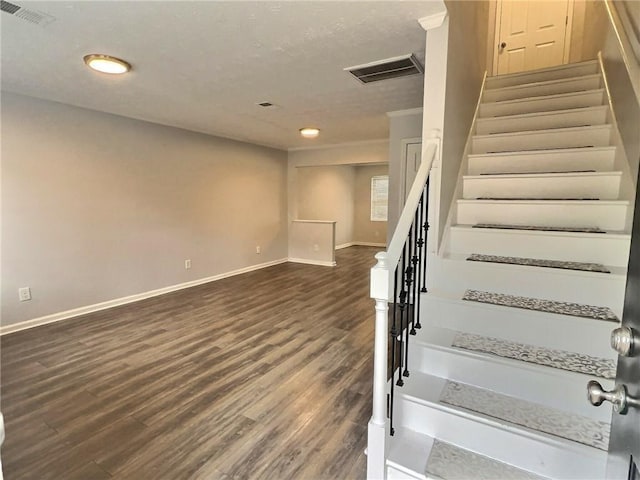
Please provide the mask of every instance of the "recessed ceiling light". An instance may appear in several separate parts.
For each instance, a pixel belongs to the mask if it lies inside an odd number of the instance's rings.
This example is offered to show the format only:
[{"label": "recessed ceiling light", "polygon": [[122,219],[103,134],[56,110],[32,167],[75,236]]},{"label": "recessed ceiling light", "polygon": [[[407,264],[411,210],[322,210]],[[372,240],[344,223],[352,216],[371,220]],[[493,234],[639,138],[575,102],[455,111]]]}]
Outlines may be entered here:
[{"label": "recessed ceiling light", "polygon": [[131,70],[131,65],[127,62],[118,58],[107,55],[99,54],[91,54],[84,57],[84,61],[86,65],[94,70],[104,73],[113,74],[122,74]]},{"label": "recessed ceiling light", "polygon": [[310,127],[306,127],[301,129],[300,130],[300,134],[305,138],[316,138],[319,134],[320,130],[318,128]]}]

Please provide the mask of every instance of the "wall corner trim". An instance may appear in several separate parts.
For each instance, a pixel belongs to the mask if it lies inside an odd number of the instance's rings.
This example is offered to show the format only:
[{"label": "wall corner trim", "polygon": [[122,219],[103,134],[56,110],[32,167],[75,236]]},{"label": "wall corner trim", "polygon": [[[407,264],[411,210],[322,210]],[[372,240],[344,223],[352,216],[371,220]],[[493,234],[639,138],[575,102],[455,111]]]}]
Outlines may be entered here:
[{"label": "wall corner trim", "polygon": [[440,27],[444,22],[447,16],[447,10],[429,15],[418,19],[418,21],[424,30],[426,31]]},{"label": "wall corner trim", "polygon": [[0,336],[39,326],[64,320],[79,316],[138,301],[207,283],[280,264],[288,262],[287,257],[275,260],[250,266],[216,275],[141,293],[102,302],[44,316],[0,327]]}]

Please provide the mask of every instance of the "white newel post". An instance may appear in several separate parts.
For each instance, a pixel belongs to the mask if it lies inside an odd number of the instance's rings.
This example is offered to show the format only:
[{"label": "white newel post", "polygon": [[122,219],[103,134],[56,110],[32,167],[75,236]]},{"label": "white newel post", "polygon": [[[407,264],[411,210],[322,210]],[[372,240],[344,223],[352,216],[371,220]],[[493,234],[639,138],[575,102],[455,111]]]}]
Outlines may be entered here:
[{"label": "white newel post", "polygon": [[387,359],[388,325],[389,272],[386,252],[380,252],[374,257],[379,261],[371,270],[370,296],[375,300],[375,328],[374,351],[373,400],[372,416],[368,425],[367,479],[371,480],[386,479],[386,467],[388,424],[387,415]]}]

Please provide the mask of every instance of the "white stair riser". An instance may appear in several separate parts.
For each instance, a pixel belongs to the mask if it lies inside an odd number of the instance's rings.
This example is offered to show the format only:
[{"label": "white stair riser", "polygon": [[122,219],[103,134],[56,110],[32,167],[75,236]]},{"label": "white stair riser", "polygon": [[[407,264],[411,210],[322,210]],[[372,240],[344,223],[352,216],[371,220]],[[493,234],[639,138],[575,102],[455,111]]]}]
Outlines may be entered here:
[{"label": "white stair riser", "polygon": [[507,175],[476,177],[464,176],[463,181],[463,198],[467,199],[482,198],[553,198],[559,199],[566,198],[588,198],[610,200],[618,199],[621,177],[619,171],[603,174],[563,175],[529,176],[520,177]]},{"label": "white stair riser", "polygon": [[597,61],[584,62],[586,63],[564,65],[559,67],[532,72],[523,72],[515,74],[487,78],[486,85],[486,89],[493,89],[536,82],[540,82],[573,77],[584,75],[589,75],[598,73],[599,69]]},{"label": "white stair riser", "polygon": [[[502,394],[519,398],[524,398],[528,401],[563,411],[580,415],[598,421],[610,422],[611,408],[595,409],[585,400],[584,387],[590,377],[580,374],[573,374],[555,369],[532,366],[522,362],[506,361],[500,358],[484,361],[479,359],[482,355],[450,349],[433,348],[426,344],[416,342],[411,346],[409,368],[410,372],[420,372],[459,382],[478,386]],[[615,382],[603,379],[605,389],[613,387]],[[402,394],[402,387],[396,391]],[[553,396],[548,394],[554,392]]]},{"label": "white stair riser", "polygon": [[626,225],[628,202],[585,201],[565,202],[554,201],[538,202],[519,202],[468,200],[459,200],[457,206],[457,223],[469,225],[482,224],[497,224],[560,227],[597,227],[604,230],[623,231]]},{"label": "white stair riser", "polygon": [[597,89],[601,88],[601,76],[597,74],[589,76],[558,80],[552,81],[554,82],[529,84],[490,89],[485,90],[483,97],[484,102],[504,101],[509,100],[573,92]]},{"label": "white stair riser", "polygon": [[607,453],[579,445],[567,447],[567,442],[556,441],[533,434],[528,435],[506,428],[501,428],[471,419],[467,416],[457,415],[431,406],[420,404],[399,396],[396,402],[398,407],[394,413],[394,422],[419,432],[459,446],[463,448],[478,452],[495,459],[550,478],[575,479],[604,479]]},{"label": "white stair riser", "polygon": [[491,229],[475,228],[459,228],[453,227],[450,231],[448,251],[454,253],[474,253],[532,258],[542,258],[550,260],[559,260],[601,263],[605,265],[626,267],[629,255],[630,241],[629,236],[596,234],[537,232],[507,231]]},{"label": "white stair riser", "polygon": [[537,112],[541,112],[603,105],[605,97],[603,89],[593,91],[573,94],[566,94],[555,96],[543,97],[532,99],[485,103],[480,105],[479,114],[480,118],[500,116],[514,115]]},{"label": "white stair riser", "polygon": [[470,175],[497,173],[514,173],[580,171],[590,170],[601,171],[610,171],[614,169],[615,147],[596,147],[598,148],[573,149],[537,152],[490,154],[469,155],[468,171]]},{"label": "white stair riser", "polygon": [[608,107],[604,106],[586,108],[584,109],[576,109],[551,113],[527,114],[523,116],[492,117],[477,120],[476,125],[476,134],[482,135],[484,134],[501,133],[569,127],[589,125],[604,125],[607,121],[607,115]]},{"label": "white stair riser", "polygon": [[609,344],[610,331],[618,325],[610,322],[556,314],[471,302],[458,299],[444,298],[429,294],[423,294],[420,307],[422,323],[460,331],[553,349],[578,352],[601,358],[617,359]]},{"label": "white stair riser", "polygon": [[623,275],[570,272],[562,269],[506,265],[494,263],[456,260],[443,260],[431,264],[433,278],[431,288],[448,292],[463,292],[468,289],[492,292],[566,302],[570,302],[611,308],[619,317],[622,312],[626,279]]},{"label": "white stair riser", "polygon": [[472,137],[472,154],[495,152],[505,152],[540,149],[567,148],[594,146],[606,146],[610,144],[611,134],[611,126],[584,127],[568,130],[550,130],[516,133],[485,135]]},{"label": "white stair riser", "polygon": [[387,466],[387,480],[423,480],[430,477],[422,476],[414,476],[404,472],[391,466]]}]

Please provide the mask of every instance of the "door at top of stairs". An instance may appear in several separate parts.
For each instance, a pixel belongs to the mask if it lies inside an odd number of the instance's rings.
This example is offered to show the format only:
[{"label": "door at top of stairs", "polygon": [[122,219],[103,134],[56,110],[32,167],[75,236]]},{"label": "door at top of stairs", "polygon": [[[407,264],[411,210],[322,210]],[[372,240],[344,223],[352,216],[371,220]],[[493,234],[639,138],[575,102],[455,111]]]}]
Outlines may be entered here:
[{"label": "door at top of stairs", "polygon": [[568,43],[569,16],[573,0],[534,1],[528,0],[501,0],[497,9],[496,27],[498,31],[495,62],[497,69],[496,73],[500,75],[549,67],[568,63]]}]

